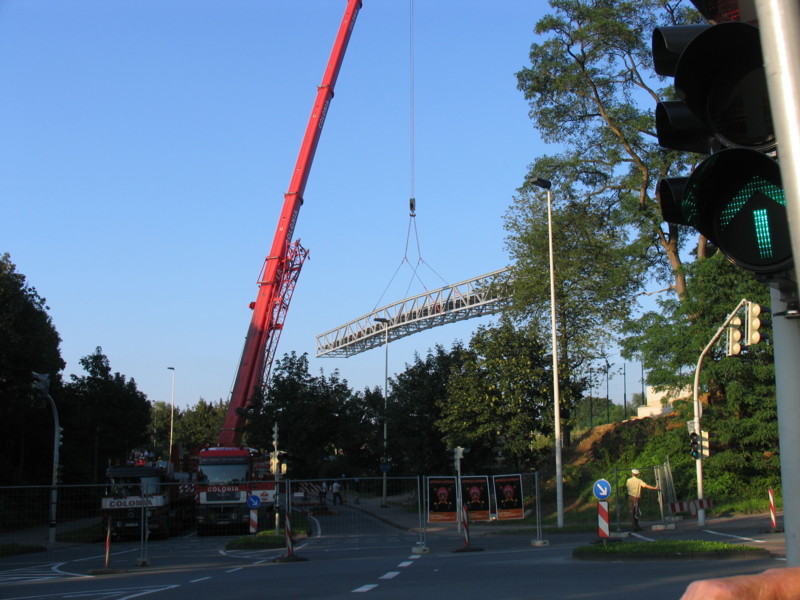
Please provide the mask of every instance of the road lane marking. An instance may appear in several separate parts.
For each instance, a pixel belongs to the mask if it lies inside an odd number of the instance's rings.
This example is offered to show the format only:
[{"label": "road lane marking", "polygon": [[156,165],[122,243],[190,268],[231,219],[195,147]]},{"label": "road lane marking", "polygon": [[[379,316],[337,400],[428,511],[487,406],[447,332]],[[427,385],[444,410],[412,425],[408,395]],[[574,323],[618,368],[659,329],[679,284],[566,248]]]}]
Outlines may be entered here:
[{"label": "road lane marking", "polygon": [[727,537],[740,540],[755,543],[761,543],[761,544],[765,543],[765,540],[754,539],[754,538],[743,537],[731,534],[728,534],[711,530],[704,530],[704,532],[714,535],[722,536],[723,537]]},{"label": "road lane marking", "polygon": [[350,593],[362,593],[367,592],[379,586],[377,585],[379,584],[368,584],[355,589]]},{"label": "road lane marking", "polygon": [[194,583],[201,582],[212,578],[209,576],[205,577],[203,577],[198,579],[192,580],[190,580],[190,583]]},{"label": "road lane marking", "polygon": [[398,567],[402,568],[405,567],[412,565],[414,563],[411,561],[405,561],[398,564]]},{"label": "road lane marking", "polygon": [[379,579],[386,580],[392,579],[401,573],[398,571],[390,571],[379,577]]}]

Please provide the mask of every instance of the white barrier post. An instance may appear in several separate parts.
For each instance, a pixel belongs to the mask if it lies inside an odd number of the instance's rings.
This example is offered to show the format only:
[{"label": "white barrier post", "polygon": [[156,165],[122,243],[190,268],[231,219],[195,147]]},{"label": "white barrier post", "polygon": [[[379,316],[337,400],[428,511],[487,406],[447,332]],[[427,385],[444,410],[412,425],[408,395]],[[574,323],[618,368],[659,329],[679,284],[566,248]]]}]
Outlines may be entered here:
[{"label": "white barrier post", "polygon": [[598,501],[598,534],[601,539],[609,538],[609,522],[608,501]]}]

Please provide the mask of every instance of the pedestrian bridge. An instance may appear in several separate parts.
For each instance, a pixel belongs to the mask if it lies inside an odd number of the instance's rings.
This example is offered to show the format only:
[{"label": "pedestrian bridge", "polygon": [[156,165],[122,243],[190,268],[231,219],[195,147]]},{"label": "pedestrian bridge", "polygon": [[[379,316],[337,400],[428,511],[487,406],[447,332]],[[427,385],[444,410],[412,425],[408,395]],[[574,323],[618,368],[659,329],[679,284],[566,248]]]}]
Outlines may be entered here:
[{"label": "pedestrian bridge", "polygon": [[509,304],[511,296],[511,270],[506,268],[459,283],[423,293],[375,310],[339,327],[317,336],[316,357],[349,357],[429,328],[496,313]]}]

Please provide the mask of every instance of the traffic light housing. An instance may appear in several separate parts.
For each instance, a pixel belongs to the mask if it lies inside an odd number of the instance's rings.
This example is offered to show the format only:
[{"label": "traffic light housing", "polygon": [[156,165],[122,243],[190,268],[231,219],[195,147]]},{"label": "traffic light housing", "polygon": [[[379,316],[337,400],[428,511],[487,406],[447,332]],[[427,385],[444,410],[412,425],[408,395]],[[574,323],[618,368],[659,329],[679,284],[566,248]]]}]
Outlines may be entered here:
[{"label": "traffic light housing", "polygon": [[459,446],[453,449],[453,461],[454,467],[457,471],[460,467],[460,460],[463,459],[464,448]]},{"label": "traffic light housing", "polygon": [[711,445],[711,441],[713,437],[712,433],[701,429],[701,453],[702,457],[706,458],[711,456],[712,452]]},{"label": "traffic light housing", "polygon": [[693,459],[701,459],[700,436],[695,432],[691,432],[689,436],[690,438],[690,454]]},{"label": "traffic light housing", "polygon": [[274,451],[270,453],[270,470],[273,475],[277,475],[279,471],[279,465],[278,452]]},{"label": "traffic light housing", "polygon": [[766,335],[761,330],[762,327],[771,325],[771,322],[766,318],[770,312],[768,308],[753,302],[748,302],[746,308],[747,315],[746,318],[746,342],[749,346],[757,344],[761,341],[768,339]]},{"label": "traffic light housing", "polygon": [[742,349],[741,341],[742,337],[742,333],[740,329],[742,322],[739,317],[734,317],[730,322],[727,328],[727,356],[734,356],[739,354]]},{"label": "traffic light housing", "polygon": [[755,20],[751,2],[691,0],[711,24],[656,28],[653,33],[652,50],[655,70],[660,75],[673,77],[677,101],[660,102],[656,108],[656,127],[659,144],[664,148],[712,155],[697,166],[689,177],[667,178],[659,181],[657,193],[663,217],[667,222],[691,226],[706,237],[733,262],[763,281],[786,281],[793,266],[785,199],[779,166],[774,157],[776,145],[758,28],[746,20]]}]

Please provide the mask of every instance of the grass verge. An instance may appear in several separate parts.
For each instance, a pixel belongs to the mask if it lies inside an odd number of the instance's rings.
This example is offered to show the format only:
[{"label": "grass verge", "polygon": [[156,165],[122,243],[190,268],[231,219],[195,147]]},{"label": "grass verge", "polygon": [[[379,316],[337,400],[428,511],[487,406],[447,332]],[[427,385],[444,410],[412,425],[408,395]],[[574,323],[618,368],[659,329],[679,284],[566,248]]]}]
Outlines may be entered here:
[{"label": "grass verge", "polygon": [[675,559],[682,558],[687,559],[710,558],[764,558],[769,556],[769,552],[763,549],[750,546],[713,541],[691,540],[664,540],[652,542],[644,542],[595,544],[576,548],[572,553],[573,558],[590,560],[601,559],[620,559],[624,558],[655,559]]},{"label": "grass verge", "polygon": [[12,556],[15,555],[43,552],[47,549],[43,546],[12,543],[8,544],[0,544],[0,557]]}]

